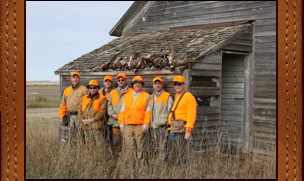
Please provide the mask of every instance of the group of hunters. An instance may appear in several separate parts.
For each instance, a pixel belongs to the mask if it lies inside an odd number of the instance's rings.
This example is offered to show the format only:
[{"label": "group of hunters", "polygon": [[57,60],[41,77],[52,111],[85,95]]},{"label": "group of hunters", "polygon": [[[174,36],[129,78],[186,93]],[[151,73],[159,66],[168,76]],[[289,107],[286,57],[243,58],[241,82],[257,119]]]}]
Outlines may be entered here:
[{"label": "group of hunters", "polygon": [[80,140],[86,144],[95,144],[99,146],[106,146],[113,150],[113,154],[117,155],[121,150],[123,146],[127,151],[131,151],[135,149],[134,144],[136,144],[136,156],[140,163],[144,163],[143,155],[145,146],[146,134],[149,133],[153,147],[158,148],[153,152],[164,160],[170,160],[173,150],[177,151],[178,158],[183,164],[186,160],[186,154],[191,132],[195,126],[197,104],[193,95],[185,90],[186,83],[184,77],[180,76],[175,76],[173,82],[176,93],[174,100],[170,93],[163,90],[163,80],[159,77],[153,78],[153,87],[155,91],[151,95],[141,89],[146,84],[140,76],[135,76],[131,83],[133,89],[127,86],[127,76],[123,73],[119,73],[116,78],[118,87],[113,90],[113,78],[109,75],[104,77],[103,88],[101,88],[96,80],[90,80],[86,87],[80,84],[80,74],[72,71],[71,78],[72,85],[64,90],[59,111],[60,120],[59,124],[64,126],[64,118],[69,117],[69,142]]}]

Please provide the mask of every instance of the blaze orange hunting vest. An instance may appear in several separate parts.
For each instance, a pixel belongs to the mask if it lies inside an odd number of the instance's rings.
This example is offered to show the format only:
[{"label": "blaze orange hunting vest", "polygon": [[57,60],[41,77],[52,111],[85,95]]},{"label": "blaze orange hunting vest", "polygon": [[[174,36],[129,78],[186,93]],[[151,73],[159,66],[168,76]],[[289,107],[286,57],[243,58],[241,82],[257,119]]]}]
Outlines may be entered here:
[{"label": "blaze orange hunting vest", "polygon": [[[111,91],[112,95],[112,98],[111,103],[112,105],[116,105],[119,104],[119,94],[116,89],[115,89]],[[132,91],[132,89],[128,87],[127,90],[128,90],[127,93],[124,93],[122,99],[123,102],[125,96],[128,92]],[[122,101],[121,104],[123,103]]]},{"label": "blaze orange hunting vest", "polygon": [[[93,99],[93,110],[99,111],[100,109],[100,104],[101,100],[105,97],[101,92],[97,92],[99,93],[99,98],[97,99]],[[87,95],[83,97],[82,100],[82,111],[84,111],[86,109],[87,105],[90,101],[91,100],[89,96]]]},{"label": "blaze orange hunting vest", "polygon": [[[124,123],[127,124],[145,124],[145,119],[147,123],[148,122],[148,126],[149,125],[151,113],[151,111],[147,111],[146,110],[147,102],[147,96],[149,95],[147,92],[143,91],[142,92],[136,100],[133,107],[134,97],[133,92],[126,94],[124,104],[125,104]],[[147,116],[146,118],[146,113],[147,112]],[[147,120],[146,119],[148,119],[148,121]]]}]

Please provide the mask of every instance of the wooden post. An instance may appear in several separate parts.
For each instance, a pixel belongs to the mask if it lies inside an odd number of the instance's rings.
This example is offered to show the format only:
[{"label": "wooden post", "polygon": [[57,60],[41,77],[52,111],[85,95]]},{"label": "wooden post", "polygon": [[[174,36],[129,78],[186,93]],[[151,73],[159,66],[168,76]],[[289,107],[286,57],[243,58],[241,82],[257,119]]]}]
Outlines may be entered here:
[{"label": "wooden post", "polygon": [[253,64],[252,53],[250,53],[249,56],[245,56],[244,67],[245,82],[244,85],[244,111],[243,120],[244,118],[243,126],[244,130],[243,135],[243,152],[251,152],[253,148],[253,84]]}]

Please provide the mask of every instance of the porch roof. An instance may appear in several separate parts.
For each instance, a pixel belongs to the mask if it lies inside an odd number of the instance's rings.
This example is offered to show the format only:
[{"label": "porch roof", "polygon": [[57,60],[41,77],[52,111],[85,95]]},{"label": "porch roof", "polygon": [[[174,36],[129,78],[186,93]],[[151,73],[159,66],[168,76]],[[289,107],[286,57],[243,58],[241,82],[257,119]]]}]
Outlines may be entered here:
[{"label": "porch roof", "polygon": [[196,59],[202,61],[204,57],[220,49],[238,37],[242,35],[252,28],[252,24],[250,23],[213,28],[189,30],[173,31],[155,32],[140,34],[134,34],[118,37],[107,44],[88,53],[66,64],[53,72],[57,75],[69,74],[74,71],[87,74],[91,72],[95,74],[106,72],[102,70],[102,65],[109,61],[118,54],[122,57],[133,55],[135,53],[140,53],[140,55],[145,56],[153,52],[168,52],[167,45],[165,39],[173,49],[177,51],[177,56],[188,54],[188,58]]}]

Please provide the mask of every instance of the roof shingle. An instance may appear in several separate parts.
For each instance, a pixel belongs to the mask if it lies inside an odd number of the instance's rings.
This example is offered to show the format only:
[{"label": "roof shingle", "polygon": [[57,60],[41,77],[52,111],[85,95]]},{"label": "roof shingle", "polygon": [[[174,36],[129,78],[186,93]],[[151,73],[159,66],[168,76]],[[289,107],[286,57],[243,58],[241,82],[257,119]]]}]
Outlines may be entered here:
[{"label": "roof shingle", "polygon": [[170,44],[171,48],[177,51],[177,55],[180,56],[188,52],[188,58],[192,58],[200,60],[207,55],[218,50],[231,41],[245,33],[252,27],[252,24],[241,24],[232,26],[205,29],[177,31],[155,32],[135,35],[135,34],[118,37],[107,44],[88,53],[72,61],[58,69],[53,73],[58,74],[67,73],[71,71],[86,72],[102,72],[102,65],[109,61],[119,53],[119,56],[124,57],[132,55],[135,53],[140,53],[143,57],[155,51],[158,52],[169,52],[165,39]]}]

